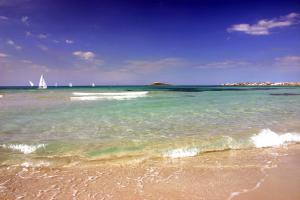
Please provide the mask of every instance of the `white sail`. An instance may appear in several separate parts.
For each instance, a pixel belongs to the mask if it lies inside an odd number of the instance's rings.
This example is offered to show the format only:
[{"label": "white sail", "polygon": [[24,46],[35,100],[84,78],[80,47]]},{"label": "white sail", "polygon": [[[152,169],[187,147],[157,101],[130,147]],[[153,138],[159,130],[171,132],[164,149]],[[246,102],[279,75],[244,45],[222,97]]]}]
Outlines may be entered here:
[{"label": "white sail", "polygon": [[44,79],[43,74],[42,74],[40,78],[39,85],[39,89],[46,89],[47,87],[47,85]]},{"label": "white sail", "polygon": [[95,87],[95,83],[92,83],[92,87]]},{"label": "white sail", "polygon": [[31,81],[29,81],[30,86],[33,87],[34,85],[35,84]]},{"label": "white sail", "polygon": [[58,85],[58,83],[55,83],[55,87],[59,86]]},{"label": "white sail", "polygon": [[72,87],[72,83],[69,83],[69,87]]}]

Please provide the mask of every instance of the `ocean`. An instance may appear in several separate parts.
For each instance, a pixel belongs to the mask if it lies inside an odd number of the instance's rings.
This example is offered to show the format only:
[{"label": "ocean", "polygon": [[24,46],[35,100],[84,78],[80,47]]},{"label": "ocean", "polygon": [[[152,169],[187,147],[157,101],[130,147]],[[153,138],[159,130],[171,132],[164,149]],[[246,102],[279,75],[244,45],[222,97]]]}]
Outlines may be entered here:
[{"label": "ocean", "polygon": [[236,87],[214,86],[100,86],[96,87],[50,87],[45,90],[26,87],[0,87],[0,165],[5,166],[25,165],[36,166],[59,166],[78,165],[101,162],[132,162],[156,158],[174,159],[201,155],[207,152],[214,152],[235,149],[247,149],[280,146],[300,142],[300,87]]}]

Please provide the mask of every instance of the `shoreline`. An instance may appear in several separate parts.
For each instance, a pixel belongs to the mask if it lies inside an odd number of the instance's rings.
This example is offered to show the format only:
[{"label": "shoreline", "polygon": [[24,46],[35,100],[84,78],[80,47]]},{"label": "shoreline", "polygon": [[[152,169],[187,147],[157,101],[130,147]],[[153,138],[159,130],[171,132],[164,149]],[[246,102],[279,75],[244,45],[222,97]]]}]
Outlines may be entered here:
[{"label": "shoreline", "polygon": [[[189,157],[177,159],[158,159],[144,160],[134,163],[132,162],[108,163],[62,167],[2,167],[0,178],[0,199],[104,199],[184,199],[259,199],[257,197],[264,199],[275,186],[279,194],[278,184],[281,185],[286,199],[296,199],[300,194],[295,188],[299,187],[300,174],[297,169],[300,153],[300,144],[295,144],[287,147],[238,150],[230,150],[226,151],[205,153],[194,157]],[[277,178],[282,176],[287,176],[293,179],[289,181],[283,181]],[[294,188],[293,192],[288,192],[287,188]],[[289,183],[294,186],[289,187]],[[291,169],[286,172],[287,168]]]},{"label": "shoreline", "polygon": [[235,198],[232,199],[236,200],[249,200],[254,199],[259,200],[272,199],[277,200],[289,199],[293,200],[300,199],[300,193],[299,189],[300,183],[300,174],[299,170],[300,162],[300,148],[291,147],[293,148],[288,150],[288,154],[280,158],[277,163],[277,167],[268,170],[265,178],[263,182],[259,187],[254,190],[250,192],[242,193]]},{"label": "shoreline", "polygon": [[[7,91],[1,102],[2,110],[0,156],[0,199],[156,199],[213,199],[233,199],[246,198],[255,199],[256,192],[272,193],[280,177],[290,174],[287,183],[282,180],[283,188],[292,188],[293,191],[276,189],[289,199],[297,199],[299,185],[297,181],[299,176],[297,160],[299,156],[300,130],[299,122],[300,102],[297,96],[289,94],[300,94],[299,89],[288,87],[280,89],[269,88],[197,87],[174,87],[167,90],[159,86],[142,98],[119,101],[117,99],[74,102],[69,99],[73,96],[110,95],[117,97],[131,90],[146,92],[145,88],[105,88],[92,91],[81,89],[37,92],[33,91]],[[287,158],[287,164],[280,164]],[[279,148],[263,148],[273,146]],[[286,174],[287,166],[291,166]],[[275,97],[270,94],[282,95]],[[286,144],[299,143],[294,145]]]}]

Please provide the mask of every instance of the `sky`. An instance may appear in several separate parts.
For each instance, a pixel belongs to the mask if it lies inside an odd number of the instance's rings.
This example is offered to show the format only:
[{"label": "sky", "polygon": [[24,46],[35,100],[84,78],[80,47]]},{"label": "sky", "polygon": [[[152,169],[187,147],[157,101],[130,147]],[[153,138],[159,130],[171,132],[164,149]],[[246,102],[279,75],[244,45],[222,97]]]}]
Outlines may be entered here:
[{"label": "sky", "polygon": [[75,0],[0,0],[0,86],[14,86],[29,85],[29,79],[36,84],[43,73],[48,85],[66,85],[71,82],[75,85],[89,85],[93,83],[97,85],[142,85],[157,81],[175,84],[220,84],[230,82],[279,81],[300,81],[300,0],[267,1],[263,0],[209,0],[129,0]]}]

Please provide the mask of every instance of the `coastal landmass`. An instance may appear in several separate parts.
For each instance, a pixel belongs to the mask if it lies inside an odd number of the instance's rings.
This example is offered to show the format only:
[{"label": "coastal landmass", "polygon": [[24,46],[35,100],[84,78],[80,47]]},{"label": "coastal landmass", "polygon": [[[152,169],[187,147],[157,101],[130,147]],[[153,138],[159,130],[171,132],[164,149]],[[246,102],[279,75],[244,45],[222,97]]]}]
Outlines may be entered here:
[{"label": "coastal landmass", "polygon": [[226,83],[222,85],[224,86],[300,86],[300,82],[240,82],[236,83]]},{"label": "coastal landmass", "polygon": [[171,84],[160,82],[154,82],[149,85],[154,86],[167,86],[171,85]]}]

